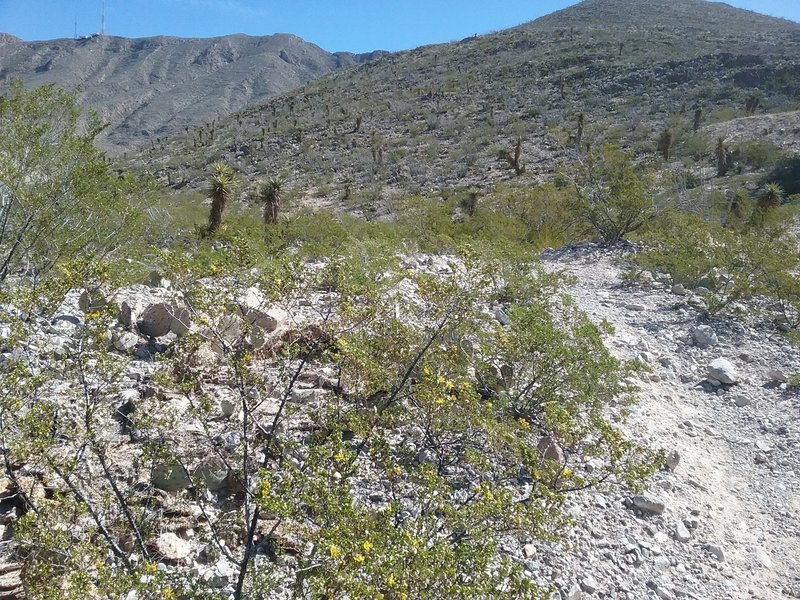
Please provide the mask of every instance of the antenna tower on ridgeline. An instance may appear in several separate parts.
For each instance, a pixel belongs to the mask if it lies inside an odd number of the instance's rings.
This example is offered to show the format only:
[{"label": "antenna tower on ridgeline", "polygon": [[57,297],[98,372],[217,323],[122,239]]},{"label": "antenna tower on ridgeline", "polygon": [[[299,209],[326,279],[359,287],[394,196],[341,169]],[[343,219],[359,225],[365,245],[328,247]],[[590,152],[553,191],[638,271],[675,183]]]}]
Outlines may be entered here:
[{"label": "antenna tower on ridgeline", "polygon": [[101,23],[100,35],[105,35],[105,31],[106,9],[106,4],[105,0],[102,0]]}]

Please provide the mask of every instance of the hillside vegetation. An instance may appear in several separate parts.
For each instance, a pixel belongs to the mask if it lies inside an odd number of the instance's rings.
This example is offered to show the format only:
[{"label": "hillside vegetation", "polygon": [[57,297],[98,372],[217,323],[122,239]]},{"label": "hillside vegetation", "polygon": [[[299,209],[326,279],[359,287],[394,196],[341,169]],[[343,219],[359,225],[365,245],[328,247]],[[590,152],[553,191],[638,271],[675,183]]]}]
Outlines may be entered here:
[{"label": "hillside vegetation", "polygon": [[[93,145],[103,127],[68,92],[11,81],[0,99],[0,451],[0,599],[416,599],[701,598],[713,600],[800,597],[794,570],[800,430],[787,415],[798,408],[800,317],[800,161],[797,152],[800,25],[699,1],[591,0],[509,31],[382,57],[317,79],[291,92],[109,159]],[[85,44],[123,43],[94,37]]]},{"label": "hillside vegetation", "polygon": [[[558,171],[573,164],[580,150],[610,142],[627,146],[642,160],[656,156],[659,137],[668,128],[672,135],[666,170],[696,182],[707,179],[718,137],[726,137],[723,123],[748,115],[748,100],[758,97],[757,116],[798,109],[800,25],[697,0],[666,4],[606,1],[584,3],[512,30],[387,56],[373,62],[319,79],[300,89],[156,145],[143,158],[130,160],[156,174],[162,183],[176,188],[201,186],[207,162],[219,159],[229,164],[250,181],[279,175],[315,202],[358,210],[367,215],[391,212],[389,201],[400,193],[437,194],[452,188],[490,189],[496,182],[512,180],[537,183],[552,181]],[[760,141],[766,130],[779,152],[800,126],[795,119],[776,136],[768,123],[754,122],[745,138]],[[522,175],[518,177],[507,159],[519,138],[521,142]],[[745,172],[752,166],[741,160]]]}]

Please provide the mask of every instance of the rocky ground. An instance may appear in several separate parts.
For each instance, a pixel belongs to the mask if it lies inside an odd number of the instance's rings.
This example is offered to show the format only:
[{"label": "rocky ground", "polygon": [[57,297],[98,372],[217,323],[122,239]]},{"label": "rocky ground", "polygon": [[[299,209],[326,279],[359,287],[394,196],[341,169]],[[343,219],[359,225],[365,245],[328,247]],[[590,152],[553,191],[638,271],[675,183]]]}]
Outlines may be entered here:
[{"label": "rocky ground", "polygon": [[[549,269],[564,269],[578,279],[571,291],[581,307],[596,319],[608,319],[616,328],[608,343],[620,357],[643,359],[652,369],[642,384],[641,403],[634,408],[627,427],[631,435],[669,452],[668,464],[642,498],[623,492],[588,492],[574,498],[571,509],[579,525],[569,538],[570,549],[563,553],[543,551],[541,563],[551,565],[563,598],[627,598],[761,599],[766,600],[800,597],[800,481],[800,396],[782,380],[800,367],[800,351],[754,317],[745,323],[703,319],[693,306],[698,298],[674,293],[668,282],[632,287],[621,284],[620,254],[590,245],[545,253],[544,260]],[[735,385],[709,381],[709,364],[720,358],[729,360]]]},{"label": "rocky ground", "polygon": [[[667,453],[667,464],[644,493],[638,496],[623,488],[584,491],[571,496],[568,509],[576,524],[561,543],[510,544],[506,551],[519,555],[534,579],[558,588],[553,600],[673,598],[720,600],[800,598],[800,418],[800,394],[786,380],[800,369],[800,350],[755,314],[739,322],[703,317],[700,297],[656,275],[634,285],[623,283],[624,252],[587,244],[545,252],[542,259],[549,270],[563,270],[576,277],[571,291],[581,308],[596,320],[606,319],[616,328],[606,342],[620,358],[643,360],[652,370],[642,376],[640,400],[625,426],[629,435]],[[152,549],[169,565],[189,565],[192,574],[220,591],[231,590],[236,577],[235,556],[200,541],[206,516],[224,523],[225,507],[173,493],[191,487],[190,478],[172,468],[162,472],[127,472],[126,479],[157,488],[156,500],[169,521]],[[144,405],[155,392],[150,379],[157,367],[150,354],[160,349],[143,340],[148,334],[167,341],[184,329],[173,306],[179,295],[169,290],[169,282],[158,280],[126,290],[122,322],[108,338],[125,364],[119,393],[115,397],[116,419],[126,406]],[[92,299],[74,297],[72,312],[42,325],[36,355],[51,357],[67,352],[80,325],[80,306]],[[235,400],[224,395],[224,386],[212,385],[207,391],[216,401],[221,415],[206,430],[182,421],[182,435],[199,440],[212,436],[228,439],[227,419],[235,412]],[[190,470],[213,490],[224,488],[230,479],[225,465],[200,459]],[[0,564],[0,598],[23,598],[18,563]],[[302,381],[294,392],[302,401],[325,401],[324,376]],[[0,497],[0,520],[4,542],[8,542],[16,508],[11,491]],[[263,314],[252,309],[270,332],[289,314]],[[184,415],[189,409],[186,398],[167,393],[168,404]],[[20,477],[31,479],[31,494],[45,493],[34,477],[20,471]],[[109,435],[122,441],[127,434],[109,421]],[[242,307],[263,305],[263,299],[243,297],[239,302]],[[288,311],[301,316],[308,307],[297,306]]]}]

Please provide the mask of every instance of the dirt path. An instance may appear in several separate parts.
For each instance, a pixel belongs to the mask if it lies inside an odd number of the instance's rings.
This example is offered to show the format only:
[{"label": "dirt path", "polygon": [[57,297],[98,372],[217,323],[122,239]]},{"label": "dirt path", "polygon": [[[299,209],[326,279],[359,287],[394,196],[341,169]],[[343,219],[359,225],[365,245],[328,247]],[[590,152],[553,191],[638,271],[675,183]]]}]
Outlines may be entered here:
[{"label": "dirt path", "polygon": [[[642,517],[611,502],[601,519],[589,510],[587,528],[596,541],[623,537],[628,543],[617,547],[624,554],[603,552],[605,544],[584,544],[593,578],[609,582],[595,593],[600,597],[620,598],[779,599],[800,597],[800,409],[800,397],[767,375],[773,369],[789,374],[800,371],[800,353],[773,332],[750,325],[721,321],[702,321],[698,311],[689,305],[690,297],[673,294],[669,285],[622,287],[621,270],[616,261],[619,255],[589,245],[544,255],[547,269],[564,269],[578,279],[571,291],[581,307],[595,319],[608,319],[616,329],[607,342],[620,358],[642,358],[653,369],[642,384],[641,400],[626,427],[630,433],[656,447],[677,452],[681,460],[674,472],[660,472],[649,492],[667,507],[661,516]],[[722,356],[734,364],[742,381],[739,385],[714,387],[705,380],[709,362]],[[701,324],[710,325],[719,342],[703,350],[693,343],[692,329]],[[675,532],[679,522],[688,524],[689,539],[681,542]],[[624,555],[639,552],[642,564]]]}]

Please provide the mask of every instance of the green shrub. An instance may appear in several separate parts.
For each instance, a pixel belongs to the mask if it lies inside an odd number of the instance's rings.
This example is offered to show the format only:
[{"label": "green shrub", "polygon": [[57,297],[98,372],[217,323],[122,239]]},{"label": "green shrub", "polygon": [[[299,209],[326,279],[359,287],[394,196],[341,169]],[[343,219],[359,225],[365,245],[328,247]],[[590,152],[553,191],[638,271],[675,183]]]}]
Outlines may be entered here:
[{"label": "green shrub", "polygon": [[27,91],[20,80],[13,80],[0,103],[0,268],[0,283],[12,275],[24,275],[37,286],[59,262],[87,256],[104,257],[136,240],[142,228],[144,211],[148,201],[148,189],[132,176],[113,173],[101,152],[93,146],[93,139],[102,128],[94,115],[88,115],[86,124],[81,123],[81,113],[75,97],[50,85]]},{"label": "green shrub", "polygon": [[674,283],[680,283],[690,289],[702,286],[713,292],[706,296],[709,312],[716,313],[724,310],[735,302],[748,302],[761,295],[779,302],[783,322],[793,329],[798,326],[800,305],[800,255],[797,251],[797,241],[784,224],[786,217],[762,219],[758,228],[734,229],[704,219],[699,215],[670,211],[660,215],[642,236],[644,250],[636,255],[635,260],[641,267],[670,274]]},{"label": "green shrub", "polygon": [[774,168],[784,160],[785,152],[773,143],[768,141],[753,140],[749,140],[740,143],[733,148],[734,158],[756,169],[769,169]]},{"label": "green shrub", "polygon": [[794,156],[785,158],[775,165],[763,179],[761,184],[775,183],[781,186],[787,196],[800,194],[800,157]]},{"label": "green shrub", "polygon": [[633,164],[631,155],[613,145],[605,145],[600,156],[590,153],[584,162],[579,165],[576,175],[571,178],[575,192],[571,208],[606,243],[614,243],[643,226],[655,213],[650,187],[650,174],[644,169]]}]

